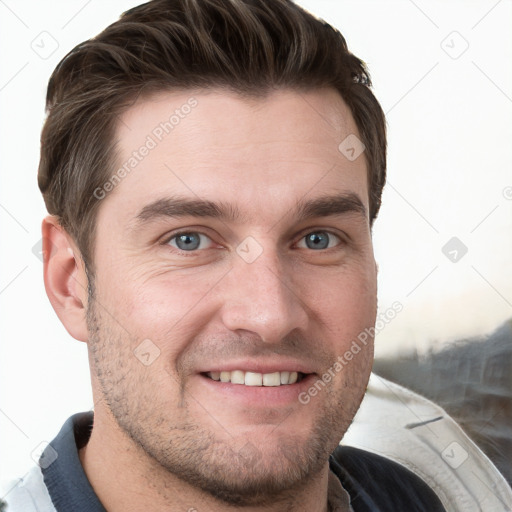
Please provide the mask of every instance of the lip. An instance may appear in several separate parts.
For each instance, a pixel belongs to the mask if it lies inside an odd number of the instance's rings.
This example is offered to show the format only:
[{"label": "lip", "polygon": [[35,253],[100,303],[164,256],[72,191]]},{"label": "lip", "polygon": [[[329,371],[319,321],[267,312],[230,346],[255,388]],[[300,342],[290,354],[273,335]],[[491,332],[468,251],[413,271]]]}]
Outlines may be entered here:
[{"label": "lip", "polygon": [[[292,384],[277,386],[246,386],[242,384],[234,384],[227,382],[215,381],[203,374],[199,374],[201,385],[205,387],[209,393],[213,393],[217,400],[222,397],[228,402],[245,407],[258,408],[265,408],[265,409],[288,406],[295,404],[301,405],[298,398],[299,394],[307,390],[313,383],[316,379],[316,374],[310,372],[299,382]],[[271,371],[265,371],[265,373],[271,373]]]},{"label": "lip", "polygon": [[262,359],[257,361],[248,359],[218,363],[213,363],[197,370],[198,373],[230,371],[240,370],[246,372],[250,372],[266,374],[270,373],[286,371],[291,372],[299,372],[307,375],[316,373],[314,369],[302,362],[295,360],[282,358],[277,360],[275,357],[271,360],[266,361]]}]

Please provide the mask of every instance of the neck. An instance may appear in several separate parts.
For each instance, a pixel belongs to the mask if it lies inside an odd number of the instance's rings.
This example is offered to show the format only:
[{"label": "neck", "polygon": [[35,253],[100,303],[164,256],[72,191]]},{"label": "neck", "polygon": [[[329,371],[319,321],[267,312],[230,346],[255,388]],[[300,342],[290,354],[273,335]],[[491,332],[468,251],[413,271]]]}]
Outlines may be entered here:
[{"label": "neck", "polygon": [[[161,466],[129,438],[119,427],[112,416],[97,407],[94,419],[94,425],[89,442],[78,453],[88,480],[105,508],[110,512],[152,511],[179,512],[207,511],[212,512],[242,509],[225,503],[180,479]],[[281,499],[277,498],[272,504],[243,506],[244,512],[270,512],[288,510],[292,511],[303,510],[310,512],[326,512],[328,508],[328,494],[329,468],[327,460],[322,472],[291,491],[285,490]]]}]

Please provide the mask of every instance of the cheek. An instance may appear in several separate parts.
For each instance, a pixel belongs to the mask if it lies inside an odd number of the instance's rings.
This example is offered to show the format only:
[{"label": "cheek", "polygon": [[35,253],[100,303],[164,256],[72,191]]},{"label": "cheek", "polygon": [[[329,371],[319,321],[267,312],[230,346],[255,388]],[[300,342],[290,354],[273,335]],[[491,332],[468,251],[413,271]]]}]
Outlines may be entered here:
[{"label": "cheek", "polygon": [[376,315],[377,295],[376,274],[373,266],[369,264],[344,269],[342,268],[316,279],[312,279],[306,285],[309,293],[303,297],[308,297],[308,304],[320,319],[322,324],[326,324],[330,332],[335,333],[339,340],[348,340],[366,328],[374,325]]},{"label": "cheek", "polygon": [[182,350],[184,345],[198,333],[210,317],[210,310],[207,306],[208,302],[207,298],[218,280],[205,272],[180,276],[176,273],[169,272],[147,277],[140,282],[135,283],[128,280],[116,291],[118,303],[123,303],[125,307],[121,314],[131,333],[142,339],[150,339],[168,354]]}]

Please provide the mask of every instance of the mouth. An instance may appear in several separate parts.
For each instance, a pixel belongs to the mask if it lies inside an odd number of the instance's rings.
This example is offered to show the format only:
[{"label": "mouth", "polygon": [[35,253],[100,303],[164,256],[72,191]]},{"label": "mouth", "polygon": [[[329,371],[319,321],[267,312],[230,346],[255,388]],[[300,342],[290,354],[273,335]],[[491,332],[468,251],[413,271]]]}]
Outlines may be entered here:
[{"label": "mouth", "polygon": [[214,371],[201,373],[202,375],[214,381],[218,381],[224,383],[236,384],[249,387],[277,387],[293,385],[300,382],[309,375],[295,371],[278,371],[270,373],[261,373],[239,370],[232,371]]}]

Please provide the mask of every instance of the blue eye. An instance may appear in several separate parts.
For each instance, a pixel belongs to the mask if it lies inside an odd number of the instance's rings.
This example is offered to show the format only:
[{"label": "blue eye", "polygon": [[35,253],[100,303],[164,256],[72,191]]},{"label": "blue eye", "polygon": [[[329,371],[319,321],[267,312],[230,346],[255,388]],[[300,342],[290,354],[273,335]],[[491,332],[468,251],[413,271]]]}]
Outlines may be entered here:
[{"label": "blue eye", "polygon": [[301,239],[299,246],[303,248],[305,247],[310,249],[319,250],[327,249],[338,245],[341,241],[339,237],[331,233],[324,231],[317,231],[310,233]]},{"label": "blue eye", "polygon": [[198,249],[203,249],[207,247],[211,241],[206,235],[200,233],[194,232],[184,232],[176,235],[171,238],[168,243],[172,246],[180,250],[185,251],[194,251]]}]

